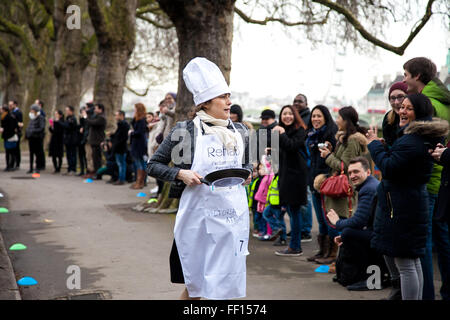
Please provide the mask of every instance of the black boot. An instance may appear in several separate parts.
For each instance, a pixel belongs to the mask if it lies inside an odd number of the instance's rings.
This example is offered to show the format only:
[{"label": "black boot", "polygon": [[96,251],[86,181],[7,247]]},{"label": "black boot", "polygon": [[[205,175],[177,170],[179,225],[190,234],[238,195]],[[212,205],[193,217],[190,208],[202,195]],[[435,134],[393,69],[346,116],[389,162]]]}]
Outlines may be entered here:
[{"label": "black boot", "polygon": [[401,288],[400,281],[400,277],[399,279],[393,280],[391,281],[392,287],[391,291],[388,297],[381,300],[402,300]]}]

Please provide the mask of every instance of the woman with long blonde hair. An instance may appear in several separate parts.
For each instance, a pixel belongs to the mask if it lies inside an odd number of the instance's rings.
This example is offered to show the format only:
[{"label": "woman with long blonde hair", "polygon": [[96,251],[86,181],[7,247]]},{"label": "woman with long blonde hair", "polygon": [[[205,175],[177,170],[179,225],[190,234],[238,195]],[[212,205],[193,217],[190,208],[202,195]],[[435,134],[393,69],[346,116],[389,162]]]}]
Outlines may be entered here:
[{"label": "woman with long blonde hair", "polygon": [[144,186],[146,173],[145,172],[147,152],[147,145],[146,136],[147,132],[146,115],[146,108],[144,104],[140,103],[136,103],[134,107],[134,116],[132,122],[131,121],[132,129],[130,130],[131,144],[131,155],[133,159],[135,167],[136,173],[136,182],[130,187],[133,189],[142,189]]}]

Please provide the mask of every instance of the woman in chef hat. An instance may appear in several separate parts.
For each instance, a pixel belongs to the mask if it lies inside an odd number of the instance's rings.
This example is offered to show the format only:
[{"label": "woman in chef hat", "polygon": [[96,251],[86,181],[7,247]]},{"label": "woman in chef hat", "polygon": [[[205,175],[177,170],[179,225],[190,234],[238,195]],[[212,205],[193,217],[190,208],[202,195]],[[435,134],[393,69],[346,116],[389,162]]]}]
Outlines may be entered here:
[{"label": "woman in chef hat", "polygon": [[[246,193],[243,185],[224,188],[214,188],[203,183],[199,180],[211,172],[224,169],[239,168],[253,169],[248,160],[248,139],[247,128],[242,124],[230,121],[230,90],[219,68],[214,63],[204,58],[198,57],[191,60],[183,70],[183,78],[187,88],[192,93],[196,109],[196,117],[192,120],[178,122],[150,160],[147,169],[149,175],[159,179],[172,182],[169,197],[181,197],[174,230],[175,235],[170,258],[171,282],[176,283],[184,283],[186,287],[180,298],[185,299],[205,298],[210,299],[226,299],[246,297],[246,255],[248,255],[249,217]],[[244,184],[248,184],[252,180],[250,174]],[[174,167],[167,166],[171,161]]]}]

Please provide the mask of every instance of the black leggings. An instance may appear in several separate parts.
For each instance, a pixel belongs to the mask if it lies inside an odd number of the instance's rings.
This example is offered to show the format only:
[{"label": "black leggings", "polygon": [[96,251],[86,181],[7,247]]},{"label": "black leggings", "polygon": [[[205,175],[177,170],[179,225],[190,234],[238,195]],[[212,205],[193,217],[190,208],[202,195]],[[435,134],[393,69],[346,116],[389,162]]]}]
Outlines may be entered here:
[{"label": "black leggings", "polygon": [[41,169],[45,169],[45,156],[43,146],[43,139],[41,138],[29,138],[29,142],[30,162],[30,172],[31,170],[32,172],[33,168],[34,157],[36,157],[36,169],[40,170]]},{"label": "black leggings", "polygon": [[62,164],[62,156],[52,156],[52,160],[55,171],[58,172],[60,171]]},{"label": "black leggings", "polygon": [[12,151],[14,154],[15,165],[16,167],[20,167],[21,159],[21,152],[20,147],[21,137],[19,134],[19,141],[17,142],[17,146]]},{"label": "black leggings", "polygon": [[15,149],[7,149],[5,150],[6,160],[7,168],[9,168],[11,169],[15,167],[16,159],[16,153]]},{"label": "black leggings", "polygon": [[86,157],[85,144],[82,144],[78,145],[78,153],[80,166],[80,170],[83,175],[87,166],[86,161],[87,163]]}]

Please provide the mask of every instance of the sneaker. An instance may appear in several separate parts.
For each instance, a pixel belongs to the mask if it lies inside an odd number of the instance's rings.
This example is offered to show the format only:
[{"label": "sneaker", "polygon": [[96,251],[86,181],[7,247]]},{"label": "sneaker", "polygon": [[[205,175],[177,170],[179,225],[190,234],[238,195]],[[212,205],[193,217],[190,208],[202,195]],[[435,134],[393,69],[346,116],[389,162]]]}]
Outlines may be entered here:
[{"label": "sneaker", "polygon": [[273,246],[286,246],[286,240],[284,240],[280,238],[278,238],[278,240],[273,243]]},{"label": "sneaker", "polygon": [[290,248],[287,248],[287,249],[279,251],[276,251],[275,254],[279,256],[293,256],[291,257],[301,256],[303,254],[302,250],[294,250]]},{"label": "sneaker", "polygon": [[159,192],[158,191],[158,186],[155,187],[151,189],[150,188],[150,192],[151,194]]},{"label": "sneaker", "polygon": [[271,241],[275,241],[282,233],[283,231],[281,228],[273,232],[272,233],[272,234],[269,240]]},{"label": "sneaker", "polygon": [[267,234],[261,236],[260,237],[259,235],[258,240],[263,241],[270,241],[271,235]]},{"label": "sneaker", "polygon": [[312,241],[312,237],[311,234],[307,233],[309,234],[303,233],[301,236],[301,242],[310,242]]},{"label": "sneaker", "polygon": [[286,234],[287,237],[291,237],[291,231]]},{"label": "sneaker", "polygon": [[256,238],[260,237],[260,236],[259,232],[255,231],[257,232],[253,232],[252,235],[252,236]]}]

